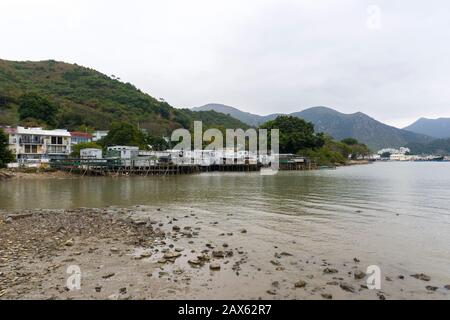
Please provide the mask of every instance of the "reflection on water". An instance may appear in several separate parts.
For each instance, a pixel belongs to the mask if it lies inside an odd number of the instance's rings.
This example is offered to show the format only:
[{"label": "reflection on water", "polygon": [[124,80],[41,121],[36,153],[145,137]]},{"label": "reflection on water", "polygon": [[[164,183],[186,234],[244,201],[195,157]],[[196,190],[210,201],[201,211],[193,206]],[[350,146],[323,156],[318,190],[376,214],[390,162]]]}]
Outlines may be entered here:
[{"label": "reflection on water", "polygon": [[373,165],[349,167],[333,170],[306,172],[283,172],[274,176],[262,176],[257,173],[214,173],[189,176],[114,178],[87,177],[70,179],[16,180],[0,183],[0,208],[10,209],[33,208],[58,208],[151,205],[166,207],[192,208],[216,218],[229,213],[234,213],[233,224],[260,227],[262,239],[268,235],[275,241],[303,240],[309,250],[329,255],[359,252],[380,263],[384,260],[428,268],[444,278],[449,276],[448,266],[450,261],[450,163],[378,163]]}]

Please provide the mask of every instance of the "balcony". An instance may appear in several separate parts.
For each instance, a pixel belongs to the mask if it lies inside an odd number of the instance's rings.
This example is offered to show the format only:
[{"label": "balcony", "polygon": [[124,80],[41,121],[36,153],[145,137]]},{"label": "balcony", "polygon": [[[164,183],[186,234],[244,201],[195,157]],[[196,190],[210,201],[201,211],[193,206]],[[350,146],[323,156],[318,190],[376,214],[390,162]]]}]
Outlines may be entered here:
[{"label": "balcony", "polygon": [[47,147],[47,154],[68,154],[68,150],[67,146],[61,145],[50,145],[48,146]]}]

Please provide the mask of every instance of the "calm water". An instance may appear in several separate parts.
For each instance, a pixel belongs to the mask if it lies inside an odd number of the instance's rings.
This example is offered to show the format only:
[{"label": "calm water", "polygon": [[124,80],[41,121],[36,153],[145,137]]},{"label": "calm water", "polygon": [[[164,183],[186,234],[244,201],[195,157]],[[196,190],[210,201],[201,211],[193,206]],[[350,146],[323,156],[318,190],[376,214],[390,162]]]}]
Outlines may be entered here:
[{"label": "calm water", "polygon": [[0,183],[0,209],[97,207],[142,205],[159,206],[175,211],[185,208],[199,212],[206,221],[219,219],[232,212],[234,218],[227,222],[230,227],[241,226],[251,229],[255,240],[284,244],[294,240],[301,245],[303,251],[330,257],[357,256],[394,272],[426,272],[440,280],[450,282],[450,163],[378,163],[373,165],[348,167],[339,169],[310,172],[284,172],[274,176],[261,176],[257,173],[204,174],[191,176],[165,177],[103,178],[87,178],[35,180],[17,180]]}]

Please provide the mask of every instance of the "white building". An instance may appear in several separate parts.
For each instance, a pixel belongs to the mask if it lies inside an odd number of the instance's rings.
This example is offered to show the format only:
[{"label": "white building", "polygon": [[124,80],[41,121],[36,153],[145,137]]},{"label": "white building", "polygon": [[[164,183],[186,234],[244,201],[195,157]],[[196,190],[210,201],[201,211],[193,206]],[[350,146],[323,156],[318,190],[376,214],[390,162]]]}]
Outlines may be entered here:
[{"label": "white building", "polygon": [[139,148],[134,146],[111,146],[113,147],[108,147],[108,152],[111,154],[115,154],[121,159],[125,159],[127,160],[137,158],[139,155]]},{"label": "white building", "polygon": [[69,157],[71,150],[71,136],[69,132],[63,129],[49,130],[45,130],[41,128],[27,128],[18,126],[17,128],[10,128],[7,132],[9,136],[9,146],[16,157],[18,163],[28,163],[33,162],[38,163],[43,162],[47,162],[51,159],[63,159]]},{"label": "white building", "polygon": [[93,148],[86,148],[80,150],[80,158],[83,159],[102,159],[102,151],[101,149]]},{"label": "white building", "polygon": [[100,140],[108,135],[109,131],[94,131],[92,134],[92,141],[95,142],[99,141]]}]

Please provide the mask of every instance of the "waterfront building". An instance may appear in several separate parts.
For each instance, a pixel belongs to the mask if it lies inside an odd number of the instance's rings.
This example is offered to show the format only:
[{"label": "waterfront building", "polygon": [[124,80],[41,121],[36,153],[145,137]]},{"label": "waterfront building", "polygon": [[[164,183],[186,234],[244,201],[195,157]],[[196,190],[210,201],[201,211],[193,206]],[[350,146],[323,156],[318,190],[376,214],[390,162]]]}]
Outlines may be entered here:
[{"label": "waterfront building", "polygon": [[108,157],[116,157],[118,158],[127,160],[137,158],[139,155],[139,147],[131,146],[110,146],[112,147],[108,147]]},{"label": "waterfront building", "polygon": [[74,131],[76,132],[70,132],[71,138],[71,145],[75,145],[79,143],[84,143],[91,142],[93,137],[92,134],[84,132],[78,132]]},{"label": "waterfront building", "polygon": [[102,159],[102,151],[101,149],[93,148],[85,148],[80,150],[80,158],[83,159]]},{"label": "waterfront building", "polygon": [[71,135],[66,129],[45,130],[41,128],[27,128],[18,126],[17,128],[10,128],[6,131],[9,136],[9,147],[15,156],[18,163],[38,163],[47,162],[52,159],[63,159],[68,157],[71,151]]}]

